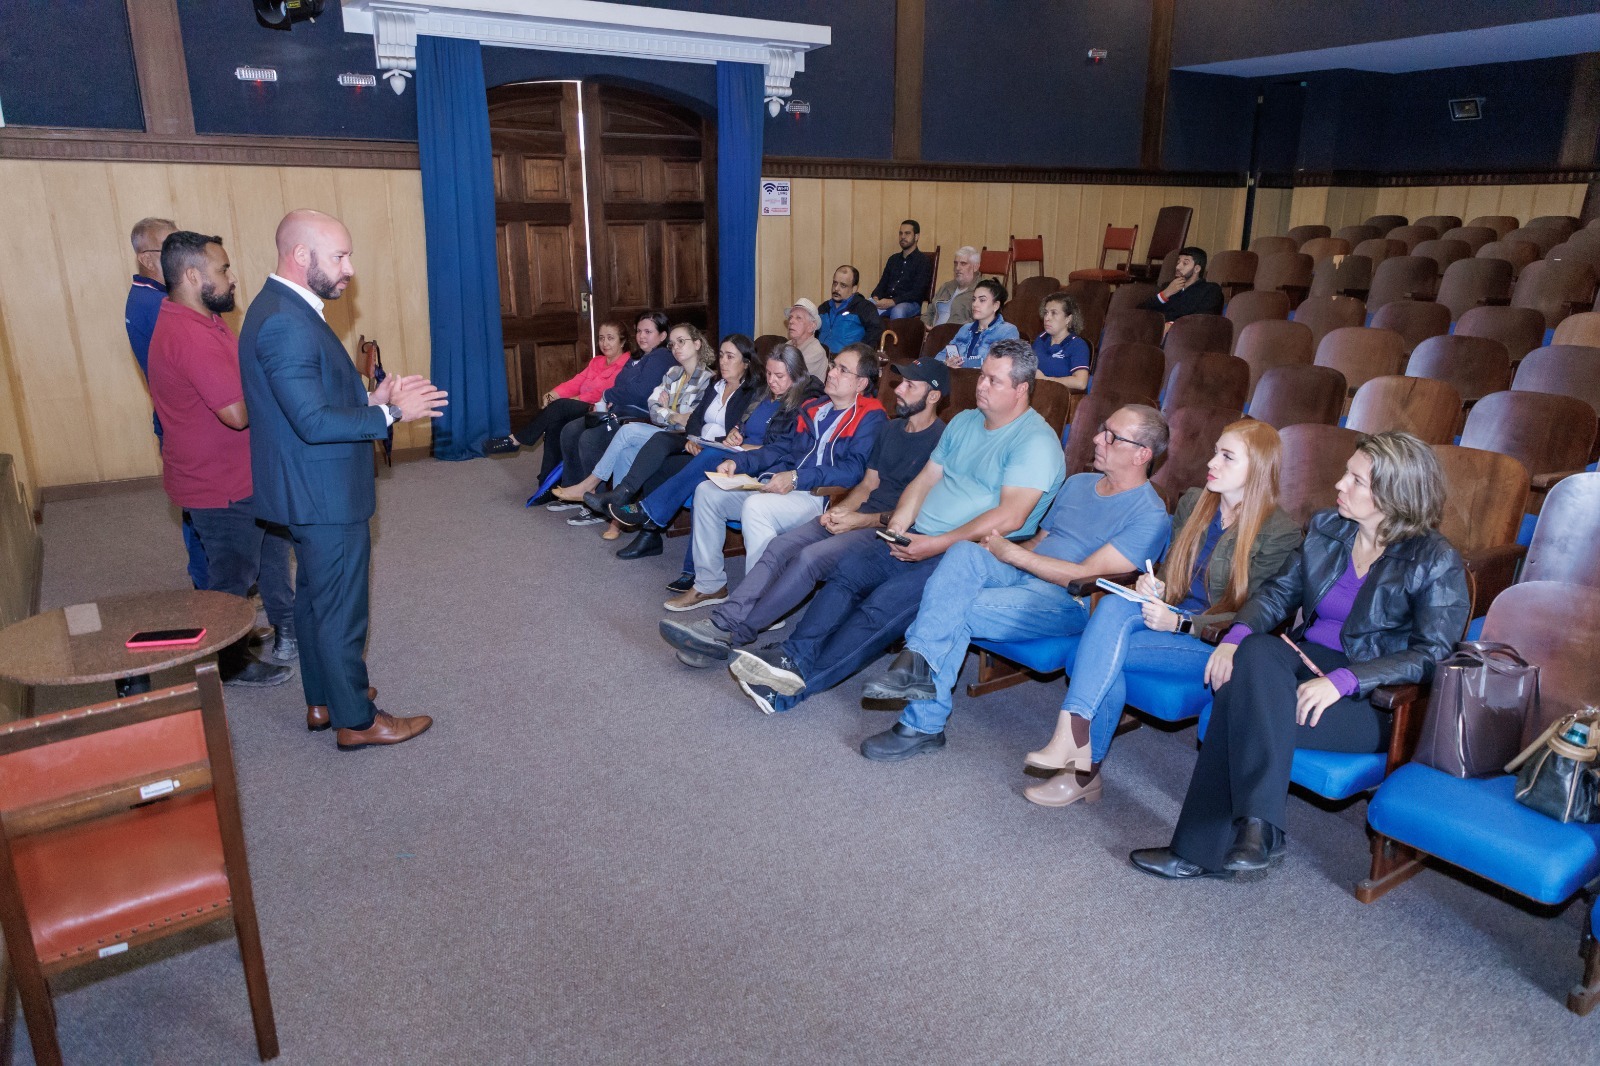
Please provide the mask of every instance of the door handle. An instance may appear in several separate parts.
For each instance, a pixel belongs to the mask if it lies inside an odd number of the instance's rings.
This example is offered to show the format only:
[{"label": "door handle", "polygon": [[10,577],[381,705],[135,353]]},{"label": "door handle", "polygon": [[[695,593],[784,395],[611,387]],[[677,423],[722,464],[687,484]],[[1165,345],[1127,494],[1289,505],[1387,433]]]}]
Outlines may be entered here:
[{"label": "door handle", "polygon": [[590,313],[591,307],[590,303],[591,299],[591,294],[583,291],[580,295],[580,313],[586,315]]}]

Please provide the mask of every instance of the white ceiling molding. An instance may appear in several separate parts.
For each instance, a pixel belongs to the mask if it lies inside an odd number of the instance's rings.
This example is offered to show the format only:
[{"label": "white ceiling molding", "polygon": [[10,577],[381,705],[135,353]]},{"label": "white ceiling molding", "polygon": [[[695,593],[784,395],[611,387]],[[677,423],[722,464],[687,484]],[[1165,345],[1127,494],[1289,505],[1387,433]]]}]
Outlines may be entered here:
[{"label": "white ceiling molding", "polygon": [[791,95],[791,78],[805,70],[805,52],[831,43],[831,27],[581,0],[429,0],[414,3],[397,0],[341,0],[346,32],[373,35],[377,68],[398,94],[415,71],[417,35],[476,40],[485,45],[706,64],[722,61],[760,64],[764,67],[768,112],[775,117],[783,101]]}]

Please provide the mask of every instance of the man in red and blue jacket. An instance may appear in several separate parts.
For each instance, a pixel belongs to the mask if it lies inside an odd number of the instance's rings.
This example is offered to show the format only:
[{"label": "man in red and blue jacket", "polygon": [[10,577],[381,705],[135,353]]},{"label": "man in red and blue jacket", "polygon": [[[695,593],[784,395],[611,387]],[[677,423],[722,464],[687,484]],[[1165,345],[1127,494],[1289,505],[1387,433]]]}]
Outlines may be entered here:
[{"label": "man in red and blue jacket", "polygon": [[875,394],[879,371],[875,353],[863,343],[846,346],[829,365],[822,398],[803,405],[795,431],[774,444],[728,458],[717,470],[717,475],[757,477],[761,488],[723,489],[709,480],[695,492],[693,508],[693,554],[696,578],[694,587],[666,603],[667,610],[684,611],[725,601],[728,590],[723,555],[726,522],[739,521],[744,541],[746,569],[755,564],[772,539],[806,521],[816,521],[826,506],[826,497],[815,494],[819,489],[853,487],[863,477],[878,433],[888,420]]}]

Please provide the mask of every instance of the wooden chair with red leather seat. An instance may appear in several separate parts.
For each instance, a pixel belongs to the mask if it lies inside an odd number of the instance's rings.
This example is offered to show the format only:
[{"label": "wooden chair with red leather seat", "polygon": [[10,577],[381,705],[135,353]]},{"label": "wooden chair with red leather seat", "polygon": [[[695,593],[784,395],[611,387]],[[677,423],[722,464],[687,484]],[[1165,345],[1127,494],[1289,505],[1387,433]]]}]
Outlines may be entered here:
[{"label": "wooden chair with red leather seat", "polygon": [[1356,431],[1332,425],[1312,424],[1294,424],[1279,428],[1281,444],[1279,505],[1303,528],[1315,512],[1335,506],[1337,493],[1334,485],[1344,476],[1345,466],[1362,435]]},{"label": "wooden chair with red leather seat", "polygon": [[1385,234],[1387,239],[1402,241],[1405,245],[1407,255],[1415,254],[1415,248],[1424,241],[1438,240],[1441,231],[1433,227],[1413,224],[1393,228]]},{"label": "wooden chair with red leather seat", "polygon": [[1297,250],[1312,257],[1316,263],[1337,256],[1342,257],[1352,253],[1353,249],[1351,242],[1342,238],[1330,236],[1313,237],[1304,242]]},{"label": "wooden chair with red leather seat", "polygon": [[1166,372],[1165,353],[1155,345],[1133,342],[1107,344],[1098,358],[1089,390],[1092,394],[1143,397],[1159,397]]},{"label": "wooden chair with red leather seat", "polygon": [[1312,296],[1305,301],[1293,312],[1292,320],[1306,325],[1311,329],[1314,349],[1319,346],[1326,335],[1336,328],[1365,326],[1366,319],[1364,300],[1342,295],[1329,297]]},{"label": "wooden chair with red leather seat", "polygon": [[1475,255],[1483,245],[1499,239],[1499,234],[1495,229],[1482,226],[1460,226],[1441,232],[1441,240],[1458,240],[1467,244],[1471,250],[1471,254]]},{"label": "wooden chair with red leather seat", "polygon": [[1503,239],[1481,246],[1475,254],[1475,258],[1498,259],[1508,262],[1512,268],[1513,278],[1519,277],[1522,271],[1530,264],[1540,259],[1541,253],[1537,246],[1527,241],[1511,239]]},{"label": "wooden chair with red leather seat", "polygon": [[1462,556],[1467,573],[1471,607],[1468,618],[1480,617],[1500,592],[1513,583],[1517,567],[1527,550],[1516,542],[1527,504],[1530,482],[1528,470],[1520,461],[1506,455],[1469,447],[1435,444],[1433,449],[1443,471],[1446,488],[1444,514],[1439,529]]},{"label": "wooden chair with red leather seat", "polygon": [[1183,316],[1173,321],[1161,344],[1167,355],[1169,368],[1178,360],[1204,352],[1227,354],[1233,349],[1234,324],[1223,315],[1193,314]]},{"label": "wooden chair with red leather seat", "polygon": [[1383,304],[1376,309],[1371,322],[1374,328],[1389,329],[1400,335],[1408,355],[1420,343],[1428,338],[1448,334],[1452,318],[1449,308],[1432,300],[1394,300]]},{"label": "wooden chair with red leather seat", "polygon": [[0,924],[37,1062],[60,1064],[50,981],[61,973],[212,922],[230,921],[243,965],[259,1056],[263,1061],[276,1057],[279,1049],[256,915],[222,691],[215,664],[206,663],[192,682],[128,698],[11,722],[0,728]]},{"label": "wooden chair with red leather seat", "polygon": [[938,357],[940,352],[951,343],[961,327],[959,323],[945,323],[927,329],[920,350],[920,355],[924,357]]},{"label": "wooden chair with red leather seat", "polygon": [[1352,400],[1345,426],[1369,434],[1402,429],[1429,444],[1447,444],[1453,439],[1462,407],[1461,395],[1447,382],[1432,379],[1394,375],[1373,378],[1361,386]]},{"label": "wooden chair with red leather seat", "polygon": [[1428,215],[1414,220],[1414,225],[1431,227],[1441,234],[1449,230],[1462,226],[1462,220],[1459,216],[1449,215]]},{"label": "wooden chair with red leather seat", "polygon": [[920,316],[913,315],[905,318],[889,320],[880,341],[879,353],[892,363],[908,363],[918,358],[928,331]]},{"label": "wooden chair with red leather seat", "polygon": [[1162,344],[1165,321],[1160,312],[1136,309],[1113,311],[1105,320],[1099,346],[1103,350],[1116,344],[1131,343],[1147,344],[1158,347]]},{"label": "wooden chair with red leather seat", "polygon": [[1231,298],[1239,293],[1253,288],[1255,276],[1259,265],[1259,255],[1254,251],[1226,250],[1209,255],[1205,278],[1223,287],[1226,297]]},{"label": "wooden chair with red leather seat", "polygon": [[1177,251],[1186,245],[1194,208],[1180,205],[1168,205],[1160,209],[1152,229],[1144,263],[1131,265],[1130,272],[1137,280],[1148,280],[1157,276],[1157,264],[1162,264]]},{"label": "wooden chair with red leather seat", "polygon": [[1224,428],[1243,417],[1238,408],[1192,405],[1179,408],[1168,414],[1169,442],[1162,462],[1150,479],[1171,513],[1186,490],[1204,485],[1208,464],[1215,452],[1216,443]]},{"label": "wooden chair with red leather seat", "polygon": [[1292,238],[1282,235],[1259,236],[1252,240],[1248,250],[1264,260],[1269,255],[1285,253],[1293,253],[1298,251],[1298,244]]},{"label": "wooden chair with red leather seat", "polygon": [[1383,237],[1385,231],[1376,226],[1362,225],[1343,226],[1334,232],[1335,237],[1348,241],[1352,249],[1367,240]]},{"label": "wooden chair with red leather seat", "polygon": [[1240,411],[1244,408],[1249,391],[1250,367],[1244,360],[1222,353],[1207,351],[1184,358],[1170,367],[1162,397],[1162,411],[1170,413],[1185,407],[1217,407]]},{"label": "wooden chair with red leather seat", "polygon": [[1411,254],[1434,259],[1441,275],[1455,262],[1472,258],[1474,251],[1472,246],[1463,241],[1439,238],[1420,242],[1412,249]]},{"label": "wooden chair with red leather seat", "polygon": [[1454,335],[1484,337],[1497,340],[1505,345],[1513,368],[1533,349],[1542,346],[1546,326],[1542,313],[1534,309],[1494,305],[1487,305],[1466,310],[1455,324]]},{"label": "wooden chair with red leather seat", "polygon": [[1512,390],[1550,393],[1573,397],[1584,401],[1600,414],[1600,348],[1583,345],[1550,345],[1531,351],[1519,365],[1513,379]]},{"label": "wooden chair with red leather seat", "polygon": [[1341,327],[1326,334],[1317,349],[1314,364],[1335,368],[1344,376],[1351,396],[1363,385],[1373,378],[1399,374],[1405,360],[1404,341],[1391,330],[1368,327]]},{"label": "wooden chair with red leather seat", "polygon": [[1372,216],[1364,220],[1364,225],[1376,227],[1385,234],[1398,227],[1407,225],[1410,221],[1406,216],[1394,214],[1383,214]]},{"label": "wooden chair with red leather seat", "polygon": [[1009,250],[991,250],[984,246],[980,251],[978,274],[982,277],[996,277],[1009,282],[1012,266],[1011,254]]},{"label": "wooden chair with red leather seat", "polygon": [[[1105,231],[1097,267],[1075,270],[1069,274],[1068,280],[1100,281],[1113,285],[1119,285],[1135,279],[1128,269],[1131,265],[1138,235],[1139,226],[1123,227],[1108,224]],[[1119,254],[1118,266],[1111,268],[1106,267],[1107,256],[1114,252]]]},{"label": "wooden chair with red leather seat", "polygon": [[1495,231],[1497,240],[1504,239],[1505,235],[1520,227],[1520,221],[1516,216],[1502,215],[1482,215],[1470,219],[1465,223],[1469,227],[1485,227]]},{"label": "wooden chair with red leather seat", "polygon": [[1285,365],[1268,368],[1258,381],[1251,397],[1248,412],[1251,417],[1268,423],[1281,430],[1290,425],[1307,424],[1337,425],[1347,399],[1345,378],[1334,368],[1311,365]]},{"label": "wooden chair with red leather seat", "polygon": [[1354,248],[1353,254],[1367,257],[1372,263],[1374,268],[1387,259],[1401,256],[1407,254],[1407,247],[1404,241],[1381,238],[1366,239]]},{"label": "wooden chair with red leather seat", "polygon": [[1577,345],[1593,347],[1600,347],[1600,312],[1586,311],[1568,316],[1555,328],[1552,343],[1558,345]]},{"label": "wooden chair with red leather seat", "polygon": [[1156,295],[1159,290],[1155,284],[1147,282],[1130,282],[1115,287],[1107,304],[1107,316],[1125,310],[1136,310],[1144,303]]},{"label": "wooden chair with red leather seat", "polygon": [[1508,304],[1513,280],[1513,272],[1509,263],[1494,259],[1466,258],[1450,264],[1445,270],[1437,291],[1436,302],[1448,308],[1452,321],[1457,321],[1470,310],[1480,306]]},{"label": "wooden chair with red leather seat", "polygon": [[1596,294],[1596,278],[1594,270],[1588,263],[1574,260],[1542,261],[1531,263],[1519,274],[1511,295],[1510,306],[1535,308],[1544,315],[1547,329],[1553,329],[1568,316],[1588,309]]},{"label": "wooden chair with red leather seat", "polygon": [[1270,321],[1287,321],[1290,309],[1288,294],[1281,291],[1254,290],[1240,294],[1226,303],[1223,316],[1233,324],[1234,346],[1242,331],[1250,325]]},{"label": "wooden chair with red leather seat", "polygon": [[1271,290],[1281,290],[1289,295],[1292,308],[1299,305],[1308,295],[1312,283],[1315,263],[1310,256],[1299,252],[1280,252],[1262,256],[1255,277],[1254,287],[1256,291]]},{"label": "wooden chair with red leather seat", "polygon": [[1549,490],[1533,533],[1519,581],[1556,581],[1600,589],[1600,552],[1594,549],[1600,541],[1600,472],[1581,472],[1565,479]]},{"label": "wooden chair with red leather seat", "polygon": [[1314,224],[1308,224],[1290,228],[1285,235],[1296,243],[1296,250],[1304,250],[1303,246],[1310,240],[1332,237],[1332,229],[1326,225]]},{"label": "wooden chair with red leather seat", "polygon": [[1431,258],[1408,255],[1388,258],[1376,265],[1371,286],[1366,301],[1368,313],[1373,314],[1385,304],[1397,300],[1433,301],[1437,290],[1439,275],[1437,264]]},{"label": "wooden chair with red leather seat", "polygon": [[1039,272],[1038,276],[1044,276],[1043,243],[1042,233],[1034,238],[1018,238],[1014,235],[1010,236],[1009,259],[1010,271],[1008,288],[1015,293],[1019,283],[1017,268],[1022,263],[1036,263]]},{"label": "wooden chair with red leather seat", "polygon": [[1315,351],[1310,327],[1303,323],[1268,319],[1250,323],[1238,331],[1233,354],[1250,365],[1250,393],[1252,397],[1262,375],[1269,369],[1280,366],[1308,366],[1313,363]]},{"label": "wooden chair with red leather seat", "polygon": [[1081,395],[1056,380],[1039,378],[1034,381],[1030,405],[1036,411],[1051,425],[1058,437],[1064,434],[1069,423],[1073,407]]},{"label": "wooden chair with red leather seat", "polygon": [[1547,492],[1564,479],[1584,470],[1595,442],[1600,421],[1586,402],[1572,397],[1548,393],[1509,391],[1489,394],[1476,403],[1468,415],[1461,434],[1461,445],[1506,454],[1521,461],[1531,475],[1528,513],[1539,514]]}]

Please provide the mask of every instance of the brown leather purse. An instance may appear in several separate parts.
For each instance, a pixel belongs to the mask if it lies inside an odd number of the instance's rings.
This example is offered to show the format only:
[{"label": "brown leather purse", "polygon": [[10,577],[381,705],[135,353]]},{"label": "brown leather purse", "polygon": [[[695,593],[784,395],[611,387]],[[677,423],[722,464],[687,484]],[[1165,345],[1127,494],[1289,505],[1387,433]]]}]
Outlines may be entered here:
[{"label": "brown leather purse", "polygon": [[1498,775],[1522,747],[1529,722],[1539,723],[1539,668],[1523,659],[1511,645],[1488,642],[1458,642],[1454,653],[1437,666],[1426,717],[1413,760],[1462,779]]}]

